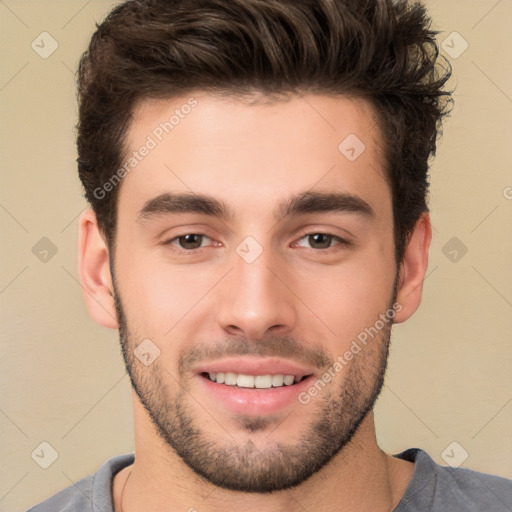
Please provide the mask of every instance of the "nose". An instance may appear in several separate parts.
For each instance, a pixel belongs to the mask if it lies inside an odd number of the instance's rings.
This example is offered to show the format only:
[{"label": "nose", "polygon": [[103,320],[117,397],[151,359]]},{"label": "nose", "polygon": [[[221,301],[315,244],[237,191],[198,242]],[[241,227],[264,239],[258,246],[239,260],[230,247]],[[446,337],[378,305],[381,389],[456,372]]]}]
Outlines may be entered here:
[{"label": "nose", "polygon": [[217,291],[216,301],[217,307],[217,320],[221,328],[228,334],[243,336],[253,340],[260,340],[271,334],[286,334],[294,329],[297,321],[296,298],[288,284],[289,279],[283,269],[271,255],[267,248],[254,262],[249,263],[237,254],[233,254],[233,267],[221,284]]}]

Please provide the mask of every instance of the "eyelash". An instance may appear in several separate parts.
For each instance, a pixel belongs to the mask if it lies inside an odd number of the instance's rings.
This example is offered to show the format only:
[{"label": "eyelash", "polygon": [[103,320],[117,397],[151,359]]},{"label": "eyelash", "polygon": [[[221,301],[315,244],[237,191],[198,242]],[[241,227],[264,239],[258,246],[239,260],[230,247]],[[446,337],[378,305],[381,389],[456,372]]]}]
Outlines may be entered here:
[{"label": "eyelash", "polygon": [[[325,254],[329,254],[339,246],[348,247],[352,245],[349,241],[331,233],[317,231],[319,232],[312,232],[306,233],[299,238],[294,244],[310,236],[317,235],[322,235],[332,237],[332,240],[339,243],[324,249],[310,248],[305,248],[308,250],[317,253],[321,252]],[[207,238],[211,238],[202,233],[185,233],[185,234],[177,236],[160,243],[163,245],[171,247],[171,251],[186,254],[186,253],[193,254],[200,254],[205,247],[201,247],[194,249],[190,249],[176,248],[172,242],[178,241],[179,239],[190,235],[194,235]]]}]

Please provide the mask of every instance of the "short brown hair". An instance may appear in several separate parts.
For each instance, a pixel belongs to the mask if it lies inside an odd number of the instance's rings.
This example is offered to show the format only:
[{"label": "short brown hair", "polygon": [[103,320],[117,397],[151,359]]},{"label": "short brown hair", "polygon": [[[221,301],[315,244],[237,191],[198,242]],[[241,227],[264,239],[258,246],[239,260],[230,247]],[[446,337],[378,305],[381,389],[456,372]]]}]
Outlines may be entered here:
[{"label": "short brown hair", "polygon": [[247,95],[257,92],[272,96],[287,93],[345,94],[365,98],[373,105],[380,121],[387,175],[392,191],[396,259],[400,263],[407,238],[421,213],[427,211],[428,159],[435,153],[437,134],[451,101],[450,93],[443,89],[451,73],[450,64],[442,59],[425,9],[420,3],[397,0],[131,0],[118,5],[97,28],[79,66],[78,170],[86,195],[110,244],[115,236],[118,186],[99,198],[95,191],[111,178],[123,161],[125,135],[136,103],[147,98],[171,98],[194,90]]}]

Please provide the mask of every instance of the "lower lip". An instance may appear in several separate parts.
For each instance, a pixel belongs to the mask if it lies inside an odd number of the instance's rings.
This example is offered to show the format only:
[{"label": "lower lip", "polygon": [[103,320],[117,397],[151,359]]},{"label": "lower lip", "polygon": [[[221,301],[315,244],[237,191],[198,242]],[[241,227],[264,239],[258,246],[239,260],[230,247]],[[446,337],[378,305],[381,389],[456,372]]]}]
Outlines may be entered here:
[{"label": "lower lip", "polygon": [[249,415],[263,415],[275,413],[288,406],[298,402],[298,395],[308,387],[313,379],[313,375],[306,377],[298,383],[292,385],[265,389],[249,388],[243,388],[217,383],[212,381],[207,377],[197,374],[200,383],[213,398],[235,413]]}]

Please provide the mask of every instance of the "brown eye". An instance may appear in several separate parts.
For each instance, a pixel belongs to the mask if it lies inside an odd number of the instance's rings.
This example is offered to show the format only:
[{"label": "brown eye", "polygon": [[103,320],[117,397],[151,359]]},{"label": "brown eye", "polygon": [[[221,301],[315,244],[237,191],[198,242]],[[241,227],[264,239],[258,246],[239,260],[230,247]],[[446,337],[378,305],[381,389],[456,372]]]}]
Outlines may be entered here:
[{"label": "brown eye", "polygon": [[332,235],[321,233],[314,234],[308,235],[308,241],[312,248],[317,249],[324,249],[330,247],[333,239]]},{"label": "brown eye", "polygon": [[192,251],[203,247],[207,244],[202,243],[211,239],[205,235],[201,234],[196,234],[192,233],[190,234],[182,235],[166,241],[161,244],[165,245],[172,246],[173,249],[179,250]]},{"label": "brown eye", "polygon": [[181,248],[191,250],[201,247],[202,242],[203,238],[203,235],[195,234],[186,234],[188,235],[181,236],[177,238],[178,243]]},{"label": "brown eye", "polygon": [[308,233],[303,236],[296,242],[293,245],[314,251],[318,253],[329,253],[347,248],[351,246],[351,242],[331,233],[325,233],[319,232],[317,233]]},{"label": "brown eye", "polygon": [[348,241],[341,238],[335,235],[327,233],[322,233],[314,233],[308,234],[302,237],[297,243],[298,246],[320,251],[322,250],[329,249],[337,245],[346,246],[350,245]]}]

